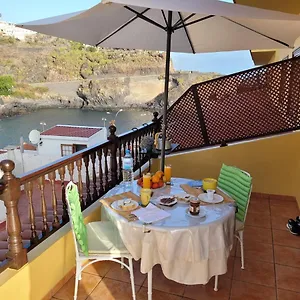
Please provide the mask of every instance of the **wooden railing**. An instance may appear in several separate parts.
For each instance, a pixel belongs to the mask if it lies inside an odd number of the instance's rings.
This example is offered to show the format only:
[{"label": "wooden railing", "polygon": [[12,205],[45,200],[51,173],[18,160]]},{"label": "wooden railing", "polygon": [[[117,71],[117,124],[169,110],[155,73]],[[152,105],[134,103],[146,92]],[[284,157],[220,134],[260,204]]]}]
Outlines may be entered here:
[{"label": "wooden railing", "polygon": [[[5,204],[7,212],[8,251],[7,258],[11,263],[12,268],[18,269],[26,263],[28,252],[68,222],[67,206],[65,195],[65,187],[67,182],[71,180],[77,182],[82,210],[89,206],[102,196],[109,190],[122,181],[122,167],[121,160],[127,147],[131,149],[134,165],[134,171],[142,172],[142,166],[151,159],[140,151],[140,143],[143,136],[153,136],[158,130],[159,122],[157,118],[158,114],[154,112],[154,118],[151,123],[144,124],[140,127],[119,136],[116,135],[116,128],[113,124],[109,128],[110,134],[107,141],[88,148],[27,173],[18,178],[13,175],[14,163],[9,160],[1,161],[0,166],[4,173],[2,181],[0,194]],[[29,210],[29,215],[24,216],[20,214],[20,204]],[[24,237],[25,224],[30,236]],[[28,239],[28,245],[23,246],[24,239]],[[20,198],[22,203],[19,203]]]}]

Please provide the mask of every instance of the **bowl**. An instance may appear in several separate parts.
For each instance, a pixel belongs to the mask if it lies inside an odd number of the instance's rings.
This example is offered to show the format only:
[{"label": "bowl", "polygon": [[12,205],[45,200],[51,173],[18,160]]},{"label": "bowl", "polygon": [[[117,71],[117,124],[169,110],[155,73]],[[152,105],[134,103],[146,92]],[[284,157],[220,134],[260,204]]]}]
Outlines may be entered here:
[{"label": "bowl", "polygon": [[202,187],[205,191],[209,189],[214,190],[216,190],[217,186],[217,180],[213,178],[205,178],[201,181],[203,182],[203,187]]}]

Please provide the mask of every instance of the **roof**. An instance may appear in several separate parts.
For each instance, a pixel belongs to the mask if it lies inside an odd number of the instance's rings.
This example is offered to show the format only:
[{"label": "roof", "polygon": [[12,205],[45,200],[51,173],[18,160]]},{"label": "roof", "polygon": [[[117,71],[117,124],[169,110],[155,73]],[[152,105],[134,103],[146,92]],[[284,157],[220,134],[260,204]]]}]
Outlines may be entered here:
[{"label": "roof", "polygon": [[[33,151],[37,150],[37,147],[34,145],[24,142],[23,145],[24,150],[33,150]],[[19,146],[18,148],[20,148]]]},{"label": "roof", "polygon": [[41,133],[41,135],[46,136],[58,136],[73,137],[77,137],[88,138],[92,136],[98,132],[102,130],[102,128],[100,127],[93,127],[81,126],[61,125],[57,125]]}]

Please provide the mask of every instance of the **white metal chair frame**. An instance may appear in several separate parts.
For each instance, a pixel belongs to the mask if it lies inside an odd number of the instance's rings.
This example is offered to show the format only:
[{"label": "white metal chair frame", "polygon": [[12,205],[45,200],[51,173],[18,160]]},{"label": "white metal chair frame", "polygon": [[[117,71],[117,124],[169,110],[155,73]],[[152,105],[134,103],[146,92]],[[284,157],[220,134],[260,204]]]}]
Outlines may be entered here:
[{"label": "white metal chair frame", "polygon": [[[74,242],[75,246],[76,258],[76,268],[75,281],[74,300],[78,299],[77,298],[78,288],[78,281],[81,280],[81,272],[87,267],[92,264],[96,262],[103,261],[113,261],[120,264],[122,269],[125,267],[130,273],[130,278],[132,290],[132,296],[133,300],[136,300],[136,297],[134,281],[133,265],[132,256],[129,252],[122,253],[122,255],[118,254],[109,253],[99,254],[89,254],[89,256],[85,256],[84,254],[79,251],[79,247],[73,226],[71,213],[69,209],[69,203],[67,199],[68,207],[68,213],[70,221]],[[124,262],[124,258],[128,258],[128,265]],[[87,260],[91,260],[89,263],[82,265]],[[104,222],[103,220],[98,222]],[[120,258],[121,260],[117,259]]]},{"label": "white metal chair frame", "polygon": [[[244,228],[247,214],[250,201],[252,190],[252,184],[251,186],[248,199],[247,205],[245,213],[245,215],[243,223],[243,227],[241,229],[237,230],[234,231],[237,233],[239,234],[237,235],[236,233],[235,236],[238,240],[240,242],[241,252],[241,269],[244,269]],[[244,172],[247,174],[249,173]]]},{"label": "white metal chair frame", "polygon": [[[241,250],[241,269],[244,269],[244,234],[243,236],[244,231],[244,227],[248,210],[249,205],[252,191],[252,187],[253,185],[251,184],[246,208],[245,213],[244,221],[240,223],[243,223],[243,227],[242,228],[237,230],[236,227],[236,219],[235,222],[235,236],[238,240],[240,244]],[[241,170],[243,173],[250,177],[252,176],[247,172],[243,170]],[[230,195],[220,188],[219,188],[221,191],[230,197],[231,197]]]},{"label": "white metal chair frame", "polygon": [[[235,234],[235,236],[238,240],[240,242],[241,252],[241,269],[244,269],[244,228],[247,214],[250,201],[252,190],[252,183],[251,185],[246,208],[244,217],[243,226],[242,228],[237,230],[235,228],[235,233],[239,233],[237,234]],[[247,172],[243,170],[241,170],[243,173],[250,177],[252,176]],[[235,223],[236,225],[236,222]]]}]

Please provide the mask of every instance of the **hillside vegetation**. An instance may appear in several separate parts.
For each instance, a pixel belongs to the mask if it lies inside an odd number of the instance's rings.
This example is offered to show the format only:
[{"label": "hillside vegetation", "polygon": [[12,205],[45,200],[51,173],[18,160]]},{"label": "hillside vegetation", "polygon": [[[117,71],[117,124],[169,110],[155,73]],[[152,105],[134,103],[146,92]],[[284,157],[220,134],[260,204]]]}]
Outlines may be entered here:
[{"label": "hillside vegetation", "polygon": [[164,54],[153,51],[147,51],[133,50],[129,51],[121,50],[94,48],[96,47],[86,46],[80,43],[69,41],[63,39],[37,34],[26,37],[28,38],[24,41],[18,41],[12,38],[0,37],[0,75],[11,75],[16,82],[32,83],[41,82],[47,82],[66,81],[90,78],[100,76],[119,73],[126,75],[135,75],[158,74],[163,73],[164,67]]},{"label": "hillside vegetation", "polygon": [[[26,41],[21,41],[8,37],[0,36],[0,103],[7,105],[5,114],[11,113],[11,106],[17,111],[19,107],[30,110],[40,107],[75,107],[93,109],[143,107],[158,109],[162,107],[165,60],[165,54],[157,51],[128,50],[124,49],[106,49],[87,46],[80,43],[38,34],[27,36]],[[179,98],[183,92],[193,84],[220,76],[220,74],[212,73],[188,72],[176,72],[171,62],[171,71],[169,99],[171,104]],[[35,101],[29,103],[30,99]]]}]

